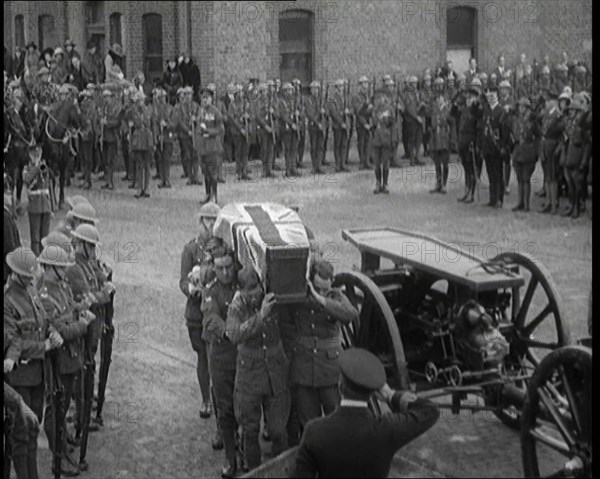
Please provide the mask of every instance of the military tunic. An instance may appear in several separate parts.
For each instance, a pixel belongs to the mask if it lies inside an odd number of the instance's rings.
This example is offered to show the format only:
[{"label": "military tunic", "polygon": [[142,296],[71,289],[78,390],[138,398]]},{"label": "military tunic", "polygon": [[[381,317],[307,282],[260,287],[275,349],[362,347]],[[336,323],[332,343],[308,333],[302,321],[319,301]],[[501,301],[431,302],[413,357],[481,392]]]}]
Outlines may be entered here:
[{"label": "military tunic", "polygon": [[370,160],[369,155],[370,151],[371,123],[372,107],[371,100],[368,96],[368,91],[362,90],[352,98],[352,107],[356,120],[357,142],[357,146],[359,157],[360,168],[363,169],[369,166]]},{"label": "military tunic", "polygon": [[154,139],[152,132],[152,113],[150,107],[140,104],[135,104],[128,113],[128,120],[133,123],[130,141],[130,148],[133,154],[135,162],[137,166],[137,179],[142,193],[146,193],[149,188],[150,176],[150,169],[152,154],[155,148]]},{"label": "military tunic", "polygon": [[[257,133],[260,146],[261,155],[262,171],[263,177],[268,177],[272,176],[272,169],[274,161],[274,150],[278,123],[275,119],[275,110],[272,106],[271,100],[266,96],[262,96],[257,101],[254,108],[254,119],[257,126]],[[271,131],[266,130],[271,128]]]},{"label": "military tunic", "polygon": [[345,118],[344,103],[342,94],[336,90],[330,96],[327,102],[327,106],[328,114],[331,119],[331,124],[334,135],[334,142],[333,146],[336,171],[341,171],[343,167],[343,163],[347,155],[348,141],[348,134],[350,126],[345,123]]},{"label": "military tunic", "polygon": [[[152,127],[156,145],[157,165],[157,169],[162,181],[162,186],[170,186],[170,167],[173,151],[173,143],[175,136],[174,130],[175,124],[173,120],[173,108],[170,104],[160,101],[152,106]],[[161,126],[161,121],[165,122],[166,126]]]},{"label": "military tunic", "polygon": [[[200,107],[198,115],[197,144],[198,152],[205,180],[206,191],[207,197],[213,197],[213,201],[217,202],[217,185],[220,161],[220,158],[223,152],[224,119],[219,109],[211,104],[204,107]],[[202,123],[205,125],[205,129],[199,128]]]},{"label": "military tunic", "polygon": [[23,178],[24,182],[27,187],[29,223],[30,227],[31,248],[38,257],[42,249],[41,239],[49,234],[51,217],[53,211],[51,199],[52,189],[52,173],[49,166],[46,166],[45,173],[41,170],[41,163],[37,165],[33,164],[26,165],[23,171]]}]

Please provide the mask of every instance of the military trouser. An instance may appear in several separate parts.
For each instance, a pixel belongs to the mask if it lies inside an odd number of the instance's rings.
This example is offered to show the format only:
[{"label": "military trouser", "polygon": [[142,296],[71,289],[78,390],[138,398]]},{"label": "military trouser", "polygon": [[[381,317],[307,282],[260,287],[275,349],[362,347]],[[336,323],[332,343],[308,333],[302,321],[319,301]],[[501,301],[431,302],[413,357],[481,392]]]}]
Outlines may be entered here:
[{"label": "military trouser", "polygon": [[181,161],[184,173],[185,176],[189,178],[189,180],[194,181],[197,179],[192,176],[191,168],[194,161],[194,153],[192,139],[190,136],[180,136],[179,139],[181,157]]},{"label": "military trouser", "polygon": [[39,421],[34,413],[17,390],[11,387],[5,381],[4,386],[4,403],[8,416],[4,424],[6,434],[8,428],[9,436],[5,439],[10,442],[11,454],[10,458],[4,456],[5,466],[5,478],[8,478],[10,474],[10,468],[7,472],[6,466],[10,467],[9,460],[12,460],[16,474],[17,479],[38,479],[37,462],[37,446],[39,430]]},{"label": "military trouser", "polygon": [[321,168],[323,163],[323,158],[325,153],[324,132],[319,129],[312,129],[312,127],[309,131],[310,149],[311,161],[312,167],[314,172],[318,172]]},{"label": "military trouser", "polygon": [[306,129],[307,128],[303,127],[300,130],[300,137],[298,142],[298,146],[297,167],[301,168],[303,164],[303,160],[305,148],[306,138]]},{"label": "military trouser", "polygon": [[60,380],[63,388],[63,398],[62,403],[55,413],[55,409],[53,391],[46,391],[46,405],[44,415],[44,428],[48,441],[49,448],[51,452],[55,451],[56,444],[55,431],[55,417],[62,426],[63,434],[63,439],[61,449],[63,456],[67,450],[66,433],[66,415],[68,410],[71,397],[73,393],[75,381],[77,373],[71,374],[60,374]]},{"label": "military trouser", "polygon": [[23,185],[23,173],[24,167],[27,162],[28,154],[27,150],[25,146],[15,146],[14,142],[5,155],[5,170],[11,177],[12,187],[16,189],[16,200],[20,202]]},{"label": "military trouser", "polygon": [[44,394],[45,388],[44,381],[38,385],[34,386],[13,386],[13,389],[22,396],[23,400],[35,415],[39,424],[41,424],[43,415]]},{"label": "military trouser", "polygon": [[362,170],[368,167],[370,163],[369,152],[370,154],[370,143],[371,137],[369,131],[361,127],[357,127],[357,147],[359,159],[359,166]]},{"label": "military trouser", "polygon": [[215,152],[200,156],[201,158],[202,170],[205,177],[205,189],[207,198],[211,198],[211,201],[217,202],[218,168],[218,161],[221,154]]},{"label": "military trouser", "polygon": [[104,142],[103,148],[104,152],[105,168],[105,174],[108,187],[109,186],[114,186],[114,173],[117,167],[118,158],[117,155],[117,142]]},{"label": "military trouser", "polygon": [[124,133],[121,137],[121,149],[123,157],[126,174],[126,179],[133,181],[135,174],[135,169],[129,154],[129,142],[126,135]]},{"label": "military trouser", "polygon": [[91,175],[93,168],[93,155],[94,143],[91,141],[82,141],[80,144],[79,154],[81,161],[82,170],[85,184],[90,187],[92,184]]},{"label": "military trouser", "polygon": [[[92,312],[96,314],[96,318],[90,323],[86,331],[85,342],[84,360],[92,365],[92,375],[95,370],[95,357],[100,340],[102,328],[103,316],[98,314],[96,306]],[[76,374],[74,382],[75,412],[76,422],[76,430],[80,435],[83,425],[83,419],[85,406],[82,402],[84,394],[83,390],[86,371],[82,370]]]},{"label": "military trouser", "polygon": [[374,164],[376,183],[377,188],[383,187],[387,187],[388,181],[390,164],[392,152],[392,148],[391,145],[378,145],[372,147],[372,156]]},{"label": "military trouser", "polygon": [[31,248],[35,255],[39,256],[42,250],[42,245],[41,240],[48,235],[50,231],[51,213],[29,213],[30,236]]},{"label": "military trouser", "polygon": [[[503,183],[505,189],[509,187],[509,183],[511,174],[511,156],[510,152],[502,155],[502,170],[501,174],[503,174]],[[544,184],[545,182],[546,175],[544,171]]]},{"label": "military trouser", "polygon": [[334,412],[339,405],[341,400],[338,385],[334,385],[321,387],[313,387],[296,384],[295,386],[297,397],[298,414],[301,426],[304,428],[309,421],[322,415],[328,415]]},{"label": "military trouser", "polygon": [[235,147],[233,135],[229,132],[225,132],[223,139],[223,157],[225,162],[230,163],[235,161]]},{"label": "military trouser", "polygon": [[203,402],[208,402],[210,399],[210,378],[208,366],[208,357],[207,344],[202,338],[202,324],[196,325],[188,324],[187,327],[192,347],[197,355],[197,364],[196,368],[197,372],[197,377]]},{"label": "military trouser", "polygon": [[429,150],[429,145],[432,133],[431,117],[425,117],[424,121],[425,125],[422,135],[421,141],[423,146],[424,156],[429,156],[431,152]]},{"label": "military trouser", "polygon": [[422,126],[418,122],[414,121],[408,121],[407,124],[407,134],[408,138],[407,140],[408,152],[411,164],[419,163],[419,152],[422,141],[423,131]]},{"label": "military trouser", "polygon": [[100,331],[101,340],[100,343],[100,359],[97,401],[97,405],[96,418],[102,423],[102,415],[105,398],[106,387],[108,379],[108,375],[112,358],[112,353],[114,338],[114,326],[113,322],[114,310],[114,291],[111,295],[111,301],[104,306],[104,316]]},{"label": "military trouser", "polygon": [[227,364],[219,359],[215,348],[223,347],[211,344],[209,351],[209,371],[213,386],[218,427],[223,442],[226,458],[231,466],[236,467],[236,435],[238,427],[235,416],[234,407],[234,390],[236,369],[235,364]]},{"label": "military trouser", "polygon": [[528,210],[529,208],[531,189],[531,177],[535,169],[536,163],[534,162],[524,163],[518,162],[520,163],[514,163],[515,172],[518,185],[518,204]]},{"label": "military trouser", "polygon": [[156,148],[153,154],[154,163],[156,171],[156,176],[160,178],[161,178],[161,166],[159,150],[160,146],[157,141]]},{"label": "military trouser", "polygon": [[152,150],[134,150],[133,154],[137,167],[137,180],[140,187],[140,192],[145,192],[149,189],[150,173],[150,169]]},{"label": "military trouser", "polygon": [[334,138],[333,147],[334,154],[335,168],[338,172],[342,170],[346,155],[346,151],[348,144],[346,130],[342,129],[333,129]]},{"label": "military trouser", "polygon": [[445,150],[434,150],[430,152],[435,165],[436,177],[436,188],[439,190],[446,187],[448,177],[448,173],[449,151],[444,149]]},{"label": "military trouser", "polygon": [[285,171],[287,176],[296,174],[296,165],[298,146],[298,137],[295,131],[290,130],[282,132],[282,138],[284,150],[285,162]]},{"label": "military trouser", "polygon": [[494,205],[499,202],[502,204],[505,190],[504,187],[504,182],[502,166],[503,165],[501,156],[499,152],[494,152],[490,151],[485,154],[484,158],[489,181],[489,204]]},{"label": "military trouser", "polygon": [[245,137],[237,134],[233,136],[234,150],[234,155],[236,166],[236,176],[238,180],[248,177],[248,161],[249,145]]},{"label": "military trouser", "polygon": [[401,129],[402,133],[402,141],[404,152],[403,158],[407,159],[410,158],[409,146],[408,139],[408,121],[404,121],[403,120]]},{"label": "military trouser", "polygon": [[173,142],[163,142],[163,149],[157,148],[156,153],[158,157],[159,161],[159,172],[161,179],[163,185],[170,185],[170,168],[173,151]]},{"label": "military trouser", "polygon": [[274,148],[273,137],[272,133],[269,133],[262,129],[259,134],[260,151],[260,155],[262,166],[262,171],[263,177],[268,177],[272,176],[272,168],[274,160]]},{"label": "military trouser", "polygon": [[463,166],[465,177],[465,192],[464,199],[472,198],[474,194],[476,185],[476,176],[475,172],[476,168],[475,152],[474,147],[474,140],[470,141],[463,141],[459,143],[458,153]]}]

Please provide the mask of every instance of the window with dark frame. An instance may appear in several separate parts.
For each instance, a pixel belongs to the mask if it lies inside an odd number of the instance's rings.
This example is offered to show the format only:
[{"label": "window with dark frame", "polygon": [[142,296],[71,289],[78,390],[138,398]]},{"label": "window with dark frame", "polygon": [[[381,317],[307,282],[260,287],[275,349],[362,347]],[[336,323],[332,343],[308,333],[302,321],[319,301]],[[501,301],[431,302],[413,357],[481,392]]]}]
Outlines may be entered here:
[{"label": "window with dark frame", "polygon": [[15,15],[15,46],[22,48],[24,48],[25,44],[24,15]]},{"label": "window with dark frame", "polygon": [[447,49],[470,49],[472,57],[476,57],[477,52],[476,37],[476,32],[477,10],[471,7],[455,7],[448,9],[446,14],[447,20]]},{"label": "window with dark frame", "polygon": [[54,49],[57,45],[57,41],[55,29],[55,23],[53,15],[42,15],[38,17],[38,35],[39,51],[42,52],[45,48],[49,47]]},{"label": "window with dark frame", "polygon": [[122,15],[119,13],[112,13],[109,18],[109,41],[111,46],[117,43],[122,46]]},{"label": "window with dark frame", "polygon": [[313,16],[312,12],[303,10],[288,10],[280,13],[279,18],[279,39],[280,61],[280,77],[282,82],[290,81],[297,77],[304,84],[311,82],[313,73],[313,51],[314,35]]},{"label": "window with dark frame", "polygon": [[144,65],[143,71],[147,81],[151,83],[156,78],[162,77],[163,71],[163,54],[162,45],[163,41],[162,32],[162,15],[151,13],[143,15],[142,19],[143,35],[143,43]]}]

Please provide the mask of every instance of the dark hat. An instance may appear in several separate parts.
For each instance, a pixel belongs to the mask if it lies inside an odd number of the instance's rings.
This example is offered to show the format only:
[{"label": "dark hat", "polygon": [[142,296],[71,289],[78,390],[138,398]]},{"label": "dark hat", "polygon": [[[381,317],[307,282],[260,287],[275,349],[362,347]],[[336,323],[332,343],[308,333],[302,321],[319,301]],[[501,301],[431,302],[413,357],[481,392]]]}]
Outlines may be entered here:
[{"label": "dark hat", "polygon": [[374,354],[364,349],[358,348],[350,348],[341,353],[338,361],[340,372],[345,380],[349,382],[351,386],[358,386],[358,388],[371,391],[375,391],[380,389],[386,384],[386,374],[382,363]]},{"label": "dark hat", "polygon": [[39,150],[42,150],[42,146],[38,143],[34,143],[36,142],[30,144],[28,149],[30,153],[31,152]]},{"label": "dark hat", "polygon": [[325,260],[321,260],[313,264],[313,271],[314,275],[319,275],[322,279],[329,280],[333,279],[334,273],[334,269],[331,263]]},{"label": "dark hat", "polygon": [[237,275],[239,287],[243,290],[247,292],[260,288],[260,283],[259,278],[255,270],[250,266],[246,266],[240,270]]}]

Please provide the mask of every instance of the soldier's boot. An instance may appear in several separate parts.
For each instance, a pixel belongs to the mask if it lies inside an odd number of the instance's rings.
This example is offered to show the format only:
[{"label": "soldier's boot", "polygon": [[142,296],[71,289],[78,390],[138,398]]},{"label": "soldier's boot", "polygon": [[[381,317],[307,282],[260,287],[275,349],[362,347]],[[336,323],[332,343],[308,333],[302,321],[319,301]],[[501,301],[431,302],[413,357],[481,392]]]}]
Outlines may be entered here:
[{"label": "soldier's boot", "polygon": [[[70,477],[75,477],[80,475],[80,471],[79,467],[75,466],[69,462],[64,460],[64,456],[61,462],[60,473],[61,476]],[[56,474],[55,468],[53,465],[52,470],[52,474]]]},{"label": "soldier's boot", "polygon": [[446,194],[446,188],[448,177],[449,171],[447,162],[442,165],[442,183],[440,191],[442,194]]},{"label": "soldier's boot", "polygon": [[389,194],[388,186],[389,168],[390,167],[384,166],[383,169],[383,178],[381,190],[381,193],[385,194]]},{"label": "soldier's boot", "polygon": [[512,208],[512,211],[520,211],[524,209],[524,185],[522,182],[518,182],[518,202],[516,206]]},{"label": "soldier's boot", "polygon": [[531,185],[529,181],[523,184],[523,206],[524,204],[523,211],[529,212],[528,211],[530,210],[529,205],[530,205]]},{"label": "soldier's boot", "polygon": [[382,185],[381,184],[382,176],[381,167],[377,166],[375,168],[376,186],[373,192],[374,194],[378,194],[381,193],[381,189]]},{"label": "soldier's boot", "polygon": [[551,188],[547,182],[546,184],[546,188],[548,195],[548,200],[544,206],[539,210],[539,213],[550,213],[552,206],[553,203],[552,198],[552,193]]},{"label": "soldier's boot", "polygon": [[558,213],[559,206],[558,187],[559,187],[557,182],[555,182],[549,185],[551,196],[551,214],[555,215],[556,214]]},{"label": "soldier's boot", "polygon": [[475,178],[474,176],[470,176],[467,181],[467,190],[466,197],[464,200],[465,203],[473,203],[474,201],[474,196],[476,184]]},{"label": "soldier's boot", "polygon": [[574,204],[573,211],[571,215],[572,220],[573,219],[577,219],[579,216],[581,211],[580,190],[580,189],[577,185],[575,188],[574,200]]},{"label": "soldier's boot", "polygon": [[200,200],[200,203],[204,204],[210,201],[211,189],[210,177],[209,179],[207,176],[205,183],[205,195],[204,199]]}]

